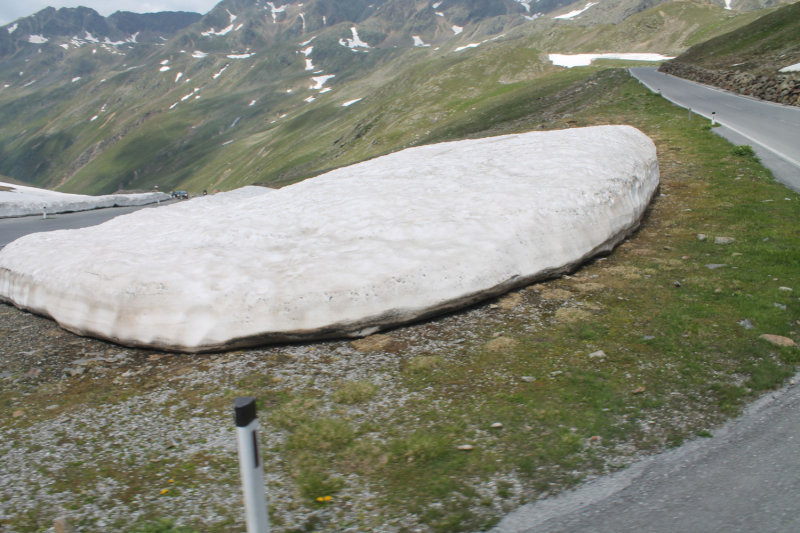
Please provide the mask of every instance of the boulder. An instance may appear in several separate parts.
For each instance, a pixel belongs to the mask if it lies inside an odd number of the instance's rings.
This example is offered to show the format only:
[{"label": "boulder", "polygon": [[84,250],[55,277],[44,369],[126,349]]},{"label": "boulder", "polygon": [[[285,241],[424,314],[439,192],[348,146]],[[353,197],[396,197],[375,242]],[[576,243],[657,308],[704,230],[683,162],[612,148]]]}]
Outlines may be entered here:
[{"label": "boulder", "polygon": [[210,196],[121,216],[100,225],[76,230],[29,234],[0,250],[0,300],[54,319],[66,330],[127,345],[185,352],[213,351],[274,342],[367,335],[398,325],[464,307],[524,285],[570,271],[593,256],[610,251],[636,229],[660,181],[656,149],[650,138],[631,126],[603,126],[509,135],[416,147],[340,169],[278,190],[263,189]]}]

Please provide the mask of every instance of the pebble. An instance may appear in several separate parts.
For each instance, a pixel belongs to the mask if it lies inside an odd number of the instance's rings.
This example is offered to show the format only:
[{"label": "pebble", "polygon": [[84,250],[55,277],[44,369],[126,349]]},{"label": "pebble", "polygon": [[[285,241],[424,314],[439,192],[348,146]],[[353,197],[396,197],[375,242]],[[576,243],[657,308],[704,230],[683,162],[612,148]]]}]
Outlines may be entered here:
[{"label": "pebble", "polygon": [[536,381],[536,378],[531,376],[522,376],[520,379],[524,382],[532,382]]},{"label": "pebble", "polygon": [[792,288],[786,287],[779,287],[779,291],[783,291],[792,292],[793,290]]},{"label": "pebble", "polygon": [[24,412],[25,411],[19,410],[12,413],[12,418],[18,418],[24,416]]},{"label": "pebble", "polygon": [[731,255],[734,256],[741,256],[744,254],[737,252],[735,252]]},{"label": "pebble", "polygon": [[645,392],[646,391],[645,387],[638,387],[632,391],[632,394],[640,394]]},{"label": "pebble", "polygon": [[48,410],[54,410],[58,408],[60,406],[56,404],[45,407]]},{"label": "pebble", "polygon": [[606,357],[606,353],[602,350],[599,350],[589,354],[589,358],[604,358]]},{"label": "pebble", "polygon": [[714,292],[717,293],[721,293],[724,291],[720,288],[716,288]]},{"label": "pebble", "polygon": [[74,528],[66,517],[62,517],[55,520],[53,526],[55,533],[74,533],[75,529]]},{"label": "pebble", "polygon": [[702,242],[703,241],[707,240],[707,235],[703,234],[697,234],[697,240]]},{"label": "pebble", "polygon": [[461,451],[472,451],[474,448],[474,446],[467,444],[463,445],[461,445],[457,446],[457,449]]},{"label": "pebble", "polygon": [[497,423],[493,423],[490,427],[496,429],[500,429],[504,427],[502,423],[496,422]]},{"label": "pebble", "polygon": [[778,308],[782,310],[786,310],[788,306],[775,302],[774,305],[777,309]]},{"label": "pebble", "polygon": [[765,237],[767,238],[762,239],[762,242],[767,242],[769,241],[769,237]]},{"label": "pebble", "polygon": [[655,336],[649,335],[645,335],[643,338],[643,340],[651,340],[655,339]]},{"label": "pebble", "polygon": [[727,266],[726,264],[709,264],[705,265],[708,269],[713,270],[719,268],[721,268]]},{"label": "pebble", "polygon": [[731,237],[715,237],[714,242],[716,244],[729,244],[733,243],[735,239]]},{"label": "pebble", "polygon": [[747,330],[751,330],[755,328],[749,319],[744,319],[737,323],[743,327]]},{"label": "pebble", "polygon": [[681,283],[679,281],[675,281],[673,284],[676,288],[680,288],[681,287]]}]

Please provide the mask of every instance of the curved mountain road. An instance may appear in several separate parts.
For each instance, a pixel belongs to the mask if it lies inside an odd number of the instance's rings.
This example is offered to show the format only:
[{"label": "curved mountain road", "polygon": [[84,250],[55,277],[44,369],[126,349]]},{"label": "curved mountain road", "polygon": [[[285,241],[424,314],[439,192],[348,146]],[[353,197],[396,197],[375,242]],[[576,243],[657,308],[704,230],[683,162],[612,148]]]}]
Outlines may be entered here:
[{"label": "curved mountain road", "polygon": [[747,408],[744,415],[714,432],[714,438],[699,438],[677,449],[645,459],[620,472],[599,478],[561,496],[528,504],[509,514],[492,532],[501,533],[793,533],[800,531],[800,473],[798,466],[800,451],[800,385],[790,385],[782,390],[766,395]]},{"label": "curved mountain road", "polygon": [[753,146],[764,165],[770,169],[777,180],[793,190],[800,192],[800,107],[782,105],[737,95],[733,93],[662,73],[653,67],[636,67],[629,69],[632,75],[653,91],[660,91],[665,98],[682,107],[691,108],[693,112],[709,118],[714,111],[718,122],[723,126],[713,130],[735,144],[748,144]]}]

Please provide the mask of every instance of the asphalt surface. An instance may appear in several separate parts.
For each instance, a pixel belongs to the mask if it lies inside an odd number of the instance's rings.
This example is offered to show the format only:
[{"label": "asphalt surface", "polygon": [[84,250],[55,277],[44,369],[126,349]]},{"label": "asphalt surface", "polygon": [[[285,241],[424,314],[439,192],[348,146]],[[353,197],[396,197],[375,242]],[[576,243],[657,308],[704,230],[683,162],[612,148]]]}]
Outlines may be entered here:
[{"label": "asphalt surface", "polygon": [[[562,496],[527,504],[509,515],[492,531],[500,533],[798,533],[800,527],[800,385],[791,385],[777,392],[766,395],[750,406],[742,417],[728,423],[710,438],[700,438],[672,451],[648,458],[618,473],[600,478]],[[800,373],[793,381],[800,382]]]},{"label": "asphalt surface", "polygon": [[175,200],[167,200],[160,203],[141,206],[122,207],[99,209],[64,214],[48,215],[46,220],[40,215],[15,218],[8,218],[0,219],[0,248],[27,234],[65,229],[75,229],[97,225],[124,214],[147,208],[155,208],[175,202]]},{"label": "asphalt surface", "polygon": [[660,91],[665,98],[682,107],[692,109],[693,113],[709,118],[714,111],[716,119],[723,126],[712,130],[737,145],[746,144],[753,146],[764,165],[772,171],[777,180],[793,190],[800,192],[800,108],[773,103],[742,96],[720,89],[693,82],[659,72],[653,67],[629,68],[631,74],[653,91]]}]

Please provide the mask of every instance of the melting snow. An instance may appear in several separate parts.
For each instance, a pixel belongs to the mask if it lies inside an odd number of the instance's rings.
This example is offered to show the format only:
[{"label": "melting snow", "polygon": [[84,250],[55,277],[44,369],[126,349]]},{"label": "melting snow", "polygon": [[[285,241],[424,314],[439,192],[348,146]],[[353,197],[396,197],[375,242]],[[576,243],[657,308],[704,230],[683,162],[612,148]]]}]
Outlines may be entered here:
[{"label": "melting snow", "polygon": [[[95,43],[99,43],[100,41],[94,37],[87,30],[85,33],[85,40],[89,42]],[[135,35],[134,36],[134,41],[132,42],[135,42]],[[136,35],[138,35],[138,31],[137,33]]]},{"label": "melting snow", "polygon": [[284,5],[278,8],[275,7],[273,2],[267,2],[267,4],[271,10],[273,21],[275,24],[277,21],[277,13],[280,13],[285,12],[287,5]]},{"label": "melting snow", "polygon": [[232,14],[229,10],[226,9],[226,11],[228,12],[230,19],[231,24],[233,22],[238,18],[237,16]]},{"label": "melting snow", "polygon": [[231,141],[228,141],[222,144],[222,146],[225,146],[232,143],[233,142],[235,141],[233,140],[229,140]]},{"label": "melting snow", "polygon": [[536,14],[531,16],[525,15],[523,15],[524,18],[530,21],[532,21],[544,15],[542,13],[538,13]]},{"label": "melting snow", "polygon": [[257,101],[258,100],[252,100],[250,104],[249,103],[249,107],[251,107],[255,105]]},{"label": "melting snow", "polygon": [[730,0],[725,0],[725,8],[726,10],[730,10],[732,9],[731,5],[732,1]]},{"label": "melting snow", "polygon": [[62,45],[58,45],[61,47],[65,49],[65,50],[69,50],[69,46],[66,44],[60,44]]},{"label": "melting snow", "polygon": [[348,107],[362,100],[364,98],[360,98],[350,101],[346,102],[342,104],[342,107]]},{"label": "melting snow", "polygon": [[315,82],[315,85],[310,87],[313,90],[318,90],[322,89],[325,83],[330,79],[334,78],[336,75],[325,75],[323,76],[314,77],[310,78]]},{"label": "melting snow", "polygon": [[319,94],[321,94],[326,93],[332,90],[331,88],[325,88],[321,90],[320,89]]},{"label": "melting snow", "polygon": [[167,65],[169,63],[169,59],[167,59],[162,61],[159,63],[162,65]]},{"label": "melting snow", "polygon": [[18,28],[18,24],[16,23],[8,27],[7,28],[8,33],[13,33]]},{"label": "melting snow", "polygon": [[209,31],[205,32],[201,32],[201,35],[206,36],[213,36],[211,35],[223,36],[233,30],[233,23],[217,32],[213,27]]},{"label": "melting snow", "polygon": [[201,51],[194,51],[192,55],[193,58],[204,58],[208,56],[208,53],[205,53]]},{"label": "melting snow", "polygon": [[[529,2],[532,0],[514,0],[516,1],[522,5],[526,10],[528,12],[530,12],[530,7]],[[535,0],[537,1],[539,0]]]},{"label": "melting snow", "polygon": [[174,104],[170,106],[169,110],[170,108],[170,110],[177,106],[179,102],[178,102],[174,103]]},{"label": "melting snow", "polygon": [[433,9],[437,9],[443,2],[442,3],[441,1],[436,3],[431,6]]},{"label": "melting snow", "polygon": [[37,80],[34,80],[22,86],[23,88],[26,87],[27,87],[33,84]]},{"label": "melting snow", "polygon": [[312,52],[314,47],[312,46],[310,46],[305,49],[301,50],[301,53],[305,55],[307,58]]},{"label": "melting snow", "polygon": [[[140,32],[136,32],[126,41],[133,43],[137,43],[137,36],[138,36]],[[88,31],[87,34],[88,36]]]},{"label": "melting snow", "polygon": [[126,43],[123,41],[118,41],[114,42],[110,41],[108,37],[106,37],[103,42],[105,44],[115,46],[120,46],[124,44]]},{"label": "melting snow", "polygon": [[307,59],[305,60],[306,64],[305,70],[309,71],[313,71],[315,67],[314,66],[311,59]]},{"label": "melting snow", "polygon": [[673,57],[664,56],[660,54],[648,53],[608,53],[604,54],[576,54],[572,55],[560,54],[549,54],[548,59],[555,65],[570,68],[578,66],[589,66],[594,59],[612,59],[623,60],[646,61],[663,61],[673,59]]},{"label": "melting snow", "polygon": [[183,74],[184,73],[180,72],[178,73],[177,73],[175,81],[177,83],[183,75]]},{"label": "melting snow", "polygon": [[414,46],[417,47],[428,47],[431,45],[429,44],[425,44],[419,36],[412,36],[412,37],[414,41]]},{"label": "melting snow", "polygon": [[163,66],[158,70],[161,72],[165,72],[170,70],[170,67],[168,66]]},{"label": "melting snow", "polygon": [[95,120],[99,117],[97,115],[93,116],[90,120],[90,122],[96,121]]},{"label": "melting snow", "polygon": [[313,37],[309,40],[300,44],[301,48],[302,47],[306,46],[316,39],[316,35],[315,37]]},{"label": "melting snow", "polygon": [[800,63],[796,63],[798,64],[791,65],[780,69],[780,72],[796,72],[800,71]]},{"label": "melting snow", "polygon": [[80,77],[75,77],[70,81],[73,83],[80,80],[82,78]]},{"label": "melting snow", "polygon": [[234,31],[239,31],[243,26],[243,24],[239,24]]},{"label": "melting snow", "polygon": [[315,99],[315,97],[313,96],[309,96],[308,98],[304,99],[305,102],[309,102],[309,103],[314,101]]},{"label": "melting snow", "polygon": [[572,11],[563,15],[557,16],[553,19],[571,19],[582,13],[587,10],[591,7],[598,4],[596,2],[589,2],[583,9],[577,10]]},{"label": "melting snow", "polygon": [[231,64],[226,64],[226,66],[224,67],[217,73],[213,76],[213,79],[217,79],[228,67]]},{"label": "melting snow", "polygon": [[302,23],[302,31],[305,31],[306,27],[306,23],[304,15],[304,13],[300,13],[299,16],[301,17]]},{"label": "melting snow", "polygon": [[462,33],[463,29],[463,27],[461,27],[454,25],[453,24],[452,29],[453,30],[455,35]]},{"label": "melting snow", "polygon": [[28,42],[30,43],[39,44],[43,44],[48,42],[50,40],[40,35],[29,35]]},{"label": "melting snow", "polygon": [[454,50],[454,52],[458,52],[469,48],[475,48],[487,42],[496,40],[501,38],[504,37],[504,34],[497,37],[485,40],[479,43],[471,43],[467,45],[459,47]]},{"label": "melting snow", "polygon": [[353,49],[360,47],[369,48],[368,44],[360,40],[357,31],[356,27],[351,27],[351,31],[353,35],[353,39],[340,39],[339,42],[340,45]]},{"label": "melting snow", "polygon": [[244,54],[239,54],[227,55],[228,58],[235,59],[245,59],[253,56],[257,54],[253,53],[246,53]]},{"label": "melting snow", "polygon": [[241,116],[236,118],[230,127],[231,128],[235,127],[237,125],[241,118]]}]

